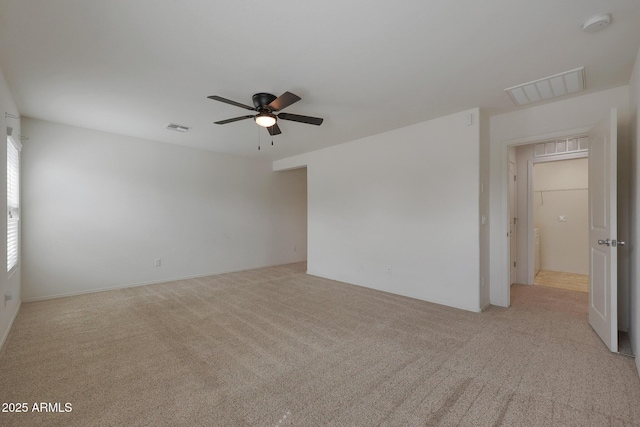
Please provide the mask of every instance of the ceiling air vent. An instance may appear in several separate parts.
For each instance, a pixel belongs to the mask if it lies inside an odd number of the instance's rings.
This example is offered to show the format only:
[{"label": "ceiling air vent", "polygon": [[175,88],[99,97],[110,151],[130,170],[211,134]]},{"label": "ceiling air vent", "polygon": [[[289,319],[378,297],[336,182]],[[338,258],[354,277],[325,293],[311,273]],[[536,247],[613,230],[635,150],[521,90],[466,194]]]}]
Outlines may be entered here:
[{"label": "ceiling air vent", "polygon": [[175,131],[184,133],[189,131],[191,129],[190,127],[177,124],[173,123],[169,123],[164,127],[167,129]]},{"label": "ceiling air vent", "polygon": [[541,79],[505,89],[515,104],[519,106],[552,98],[579,92],[585,89],[584,71],[584,67],[565,72]]}]

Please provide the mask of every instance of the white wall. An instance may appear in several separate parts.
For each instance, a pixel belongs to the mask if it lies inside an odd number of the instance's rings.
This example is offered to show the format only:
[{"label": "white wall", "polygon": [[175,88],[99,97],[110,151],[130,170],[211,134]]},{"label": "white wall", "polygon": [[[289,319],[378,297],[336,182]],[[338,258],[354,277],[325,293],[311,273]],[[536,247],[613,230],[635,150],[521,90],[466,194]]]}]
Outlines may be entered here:
[{"label": "white wall", "polygon": [[[304,162],[308,167],[308,270],[311,274],[475,311],[480,310],[479,289],[479,138],[478,109],[474,109],[343,144],[274,163],[274,169],[286,169]],[[468,114],[473,116],[473,125],[468,125]]]},{"label": "white wall", "polygon": [[631,236],[627,248],[631,251],[630,270],[630,318],[629,335],[636,359],[636,365],[640,374],[640,327],[640,193],[640,137],[639,133],[640,127],[640,51],[638,52],[630,82],[630,114],[631,144],[632,176],[630,188],[631,198]]},{"label": "white wall", "polygon": [[[541,263],[541,269],[546,270],[589,275],[588,193],[588,158],[539,163],[534,164],[534,226],[540,230]],[[559,216],[564,216],[565,221],[560,221]]]},{"label": "white wall", "polygon": [[[23,119],[23,132],[31,138],[23,143],[23,244],[22,249],[24,299],[29,300],[174,279],[301,261],[306,259],[306,170],[273,173],[270,162],[231,156],[31,119]],[[161,267],[154,267],[154,259],[161,259]]]},{"label": "white wall", "polygon": [[[17,269],[13,271],[11,275],[7,275],[6,270],[6,244],[0,244],[0,259],[4,260],[5,269],[5,273],[0,274],[0,350],[9,332],[12,323],[19,309],[21,300],[21,261],[18,265]],[[3,204],[3,212],[7,212],[6,207],[6,179],[7,175],[6,166],[6,147],[7,127],[12,127],[13,131],[12,136],[17,139],[21,133],[21,121],[16,119],[4,116],[6,112],[17,116],[19,113],[12,96],[1,71],[0,72],[0,113],[4,120],[0,134],[3,135],[2,141],[3,141],[0,151],[0,200]],[[6,242],[6,221],[4,226],[0,227],[0,241]],[[12,299],[5,303],[4,295],[11,295]]]},{"label": "white wall", "polygon": [[[523,108],[509,113],[493,116],[491,120],[491,182],[490,224],[491,242],[491,303],[500,306],[509,306],[508,269],[508,248],[506,235],[507,213],[506,183],[507,167],[507,146],[513,144],[522,144],[549,138],[564,136],[588,129],[609,113],[611,107],[617,107],[619,116],[618,129],[618,239],[624,240],[629,238],[629,201],[630,191],[628,186],[630,173],[628,125],[629,125],[629,86],[615,88],[527,108]],[[619,286],[619,325],[623,326],[628,324],[628,293],[629,251],[627,247],[618,252]]]}]

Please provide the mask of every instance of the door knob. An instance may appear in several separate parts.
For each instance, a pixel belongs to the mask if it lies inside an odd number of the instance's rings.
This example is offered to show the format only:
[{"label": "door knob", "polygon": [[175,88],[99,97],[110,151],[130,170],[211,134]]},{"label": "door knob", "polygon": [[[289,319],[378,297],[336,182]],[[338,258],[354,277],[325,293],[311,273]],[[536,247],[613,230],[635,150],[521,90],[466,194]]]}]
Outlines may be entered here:
[{"label": "door knob", "polygon": [[625,244],[625,242],[623,241],[617,241],[614,239],[613,241],[612,239],[612,243],[611,241],[613,247],[620,246],[624,246]]},{"label": "door knob", "polygon": [[610,239],[606,239],[606,240],[599,239],[598,242],[599,245],[603,245],[610,246],[611,242],[610,243]]}]

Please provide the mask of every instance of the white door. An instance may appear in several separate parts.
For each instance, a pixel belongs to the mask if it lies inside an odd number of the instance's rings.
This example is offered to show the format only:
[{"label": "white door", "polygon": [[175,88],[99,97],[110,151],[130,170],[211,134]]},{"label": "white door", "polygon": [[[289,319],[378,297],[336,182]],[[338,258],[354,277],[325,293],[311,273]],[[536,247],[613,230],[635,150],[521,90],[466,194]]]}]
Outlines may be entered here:
[{"label": "white door", "polygon": [[589,133],[589,228],[590,264],[589,323],[611,351],[618,352],[617,305],[617,200],[616,196],[617,186],[616,176],[617,170],[617,110],[612,108],[609,116],[600,121]]},{"label": "white door", "polygon": [[514,284],[516,281],[516,247],[517,243],[516,224],[516,178],[516,166],[514,162],[509,162],[509,195],[508,193],[509,201],[509,233],[510,255],[510,284]]}]

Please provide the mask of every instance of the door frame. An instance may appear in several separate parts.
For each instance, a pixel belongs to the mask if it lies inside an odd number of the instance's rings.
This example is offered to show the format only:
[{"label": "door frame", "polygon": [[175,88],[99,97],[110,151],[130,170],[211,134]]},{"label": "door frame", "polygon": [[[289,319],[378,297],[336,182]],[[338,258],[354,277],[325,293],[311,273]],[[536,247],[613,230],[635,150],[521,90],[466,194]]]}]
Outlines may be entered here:
[{"label": "door frame", "polygon": [[[510,276],[509,280],[511,285],[517,282],[517,274],[518,276],[516,261],[518,257],[518,252],[517,250],[518,242],[517,223],[519,222],[519,218],[511,224],[512,218],[517,218],[517,184],[516,182],[518,174],[517,167],[517,163],[510,160],[508,162],[510,169],[513,164],[513,176],[509,169],[508,186],[509,205],[516,207],[516,212],[510,212],[509,221],[510,225],[509,250],[510,259],[509,260]],[[509,190],[510,187],[513,191]],[[514,179],[511,178],[512,175]]]},{"label": "door frame", "polygon": [[509,238],[508,234],[509,228],[509,218],[511,214],[509,210],[508,184],[509,178],[509,160],[508,155],[509,147],[516,146],[525,145],[548,139],[555,139],[574,134],[586,134],[593,126],[574,128],[554,132],[507,140],[502,141],[500,148],[501,159],[500,163],[501,173],[501,179],[500,198],[501,204],[500,217],[498,221],[499,229],[502,237],[499,241],[500,256],[499,281],[497,288],[498,305],[505,307],[510,307],[510,263]]}]

